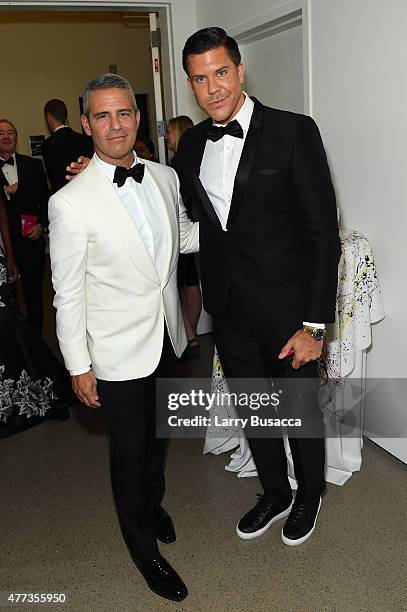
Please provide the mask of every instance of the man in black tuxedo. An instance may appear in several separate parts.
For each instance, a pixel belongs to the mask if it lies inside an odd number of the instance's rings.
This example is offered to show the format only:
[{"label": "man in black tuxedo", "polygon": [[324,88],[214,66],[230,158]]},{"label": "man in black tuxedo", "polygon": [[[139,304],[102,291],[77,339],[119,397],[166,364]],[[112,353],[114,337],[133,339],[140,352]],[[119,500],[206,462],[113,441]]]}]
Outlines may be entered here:
[{"label": "man in black tuxedo", "polygon": [[68,118],[67,113],[67,108],[64,102],[58,99],[52,99],[45,104],[44,111],[44,116],[51,135],[45,142],[43,146],[43,157],[46,170],[50,183],[53,194],[67,184],[66,175],[66,168],[72,159],[77,159],[81,156],[93,157],[93,144],[91,138],[83,134],[76,132],[67,125]]},{"label": "man in black tuxedo", "polygon": [[[266,107],[242,91],[244,72],[237,43],[220,28],[207,28],[197,32],[188,39],[183,50],[183,65],[198,105],[211,117],[186,132],[178,147],[176,168],[184,188],[190,194],[200,213],[200,257],[204,307],[213,317],[215,340],[225,374],[228,379],[284,377],[294,380],[311,379],[315,390],[318,373],[317,361],[322,351],[325,324],[334,321],[338,263],[341,251],[337,222],[335,197],[323,145],[316,125],[310,117]],[[289,516],[281,532],[284,543],[293,546],[303,543],[314,530],[325,486],[323,423],[314,392],[310,401],[301,403],[301,411],[317,424],[315,437],[289,436],[298,486],[294,504],[287,474],[287,462],[282,438],[250,437],[249,441],[264,491],[261,501],[238,522],[237,533],[244,540],[262,535],[277,519]]]},{"label": "man in black tuxedo", "polygon": [[47,211],[49,192],[46,177],[41,160],[16,153],[17,141],[17,131],[12,122],[6,119],[0,119],[0,185],[5,191],[7,200],[6,205],[12,245],[21,277],[21,284],[25,300],[28,320],[37,330],[41,332],[43,321],[43,307],[42,292],[44,269],[44,255],[45,249],[43,233],[48,224]]}]

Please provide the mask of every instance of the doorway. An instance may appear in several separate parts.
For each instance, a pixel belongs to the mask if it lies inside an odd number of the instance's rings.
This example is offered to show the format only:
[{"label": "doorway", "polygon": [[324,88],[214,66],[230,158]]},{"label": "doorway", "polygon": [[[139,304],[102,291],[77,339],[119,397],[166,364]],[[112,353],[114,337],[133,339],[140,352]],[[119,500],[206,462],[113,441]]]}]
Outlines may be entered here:
[{"label": "doorway", "polygon": [[[70,6],[55,2],[36,7],[16,3],[12,8],[0,2],[1,19],[0,32],[4,44],[15,50],[12,55],[6,91],[2,101],[2,115],[12,117],[19,129],[19,148],[21,153],[30,154],[29,135],[47,134],[42,112],[44,103],[51,98],[61,98],[67,103],[71,128],[81,131],[78,101],[82,93],[84,84],[96,75],[105,72],[116,72],[128,78],[136,93],[147,98],[148,123],[146,132],[151,135],[161,162],[166,162],[163,141],[162,112],[168,117],[176,114],[175,80],[173,72],[171,29],[166,7],[149,7],[149,11],[158,11],[153,13],[138,9],[135,5],[122,7],[117,3],[111,1],[110,6]],[[155,36],[152,44],[150,15],[154,15],[161,36]],[[152,64],[152,47],[159,45],[159,60]],[[5,42],[9,36],[9,45]],[[20,41],[16,47],[15,40]]]}]

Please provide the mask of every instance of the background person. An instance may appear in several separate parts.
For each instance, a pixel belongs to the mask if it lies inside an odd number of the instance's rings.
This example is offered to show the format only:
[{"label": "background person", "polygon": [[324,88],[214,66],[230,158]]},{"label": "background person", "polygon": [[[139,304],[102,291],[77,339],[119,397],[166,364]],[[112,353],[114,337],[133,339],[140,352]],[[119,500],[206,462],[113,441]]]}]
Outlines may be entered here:
[{"label": "background person", "polygon": [[[180,294],[181,306],[188,341],[188,345],[184,353],[184,357],[193,357],[199,355],[200,349],[199,339],[197,335],[197,327],[202,308],[202,298],[197,268],[194,254],[181,254],[178,263],[178,286]],[[166,136],[168,148],[175,154],[170,163],[171,166],[176,168],[176,154],[179,142],[183,134],[194,125],[190,117],[183,115],[169,119],[167,126]],[[189,218],[194,221],[191,198],[182,190],[182,196]]]},{"label": "background person", "polygon": [[42,337],[22,316],[15,301],[10,285],[10,281],[15,281],[17,270],[13,255],[5,209],[5,195],[0,190],[0,241],[4,246],[4,250],[0,247],[0,426],[0,438],[12,435],[42,422],[48,418],[64,420],[69,417],[68,407],[73,400],[69,377]]},{"label": "background person", "polygon": [[[0,184],[3,188],[6,196],[6,208],[11,240],[15,258],[20,272],[20,278],[29,322],[41,333],[43,322],[43,288],[45,245],[43,235],[48,225],[47,210],[49,191],[46,177],[41,160],[16,153],[17,141],[17,131],[13,123],[7,119],[0,119]],[[14,285],[13,292],[17,293]]]},{"label": "background person", "polygon": [[84,156],[91,157],[93,154],[93,144],[91,138],[83,134],[77,132],[68,126],[68,114],[66,105],[62,100],[56,99],[51,99],[44,105],[44,117],[51,134],[44,143],[42,153],[46,170],[53,194],[67,183],[66,176],[66,167],[72,159],[78,159],[79,156]]}]

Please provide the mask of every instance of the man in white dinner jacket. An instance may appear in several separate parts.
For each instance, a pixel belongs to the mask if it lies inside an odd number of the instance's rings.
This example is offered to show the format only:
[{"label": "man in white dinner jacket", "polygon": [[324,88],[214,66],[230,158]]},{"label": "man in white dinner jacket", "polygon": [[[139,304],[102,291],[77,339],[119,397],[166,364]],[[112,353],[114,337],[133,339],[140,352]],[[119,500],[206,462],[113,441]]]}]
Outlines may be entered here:
[{"label": "man in white dinner jacket", "polygon": [[57,314],[57,334],[66,366],[71,373],[74,391],[81,401],[92,408],[102,405],[106,415],[110,443],[112,487],[122,532],[133,559],[152,590],[163,597],[178,601],[187,597],[187,589],[179,576],[159,552],[156,538],[168,543],[176,539],[171,519],[161,505],[164,494],[165,441],[155,438],[155,381],[158,376],[170,377],[176,354],[180,357],[187,343],[177,290],[177,263],[179,251],[186,253],[198,250],[198,226],[189,220],[180,197],[178,177],[172,169],[144,159],[142,165],[133,151],[140,117],[133,92],[128,82],[118,75],[108,74],[93,79],[85,90],[82,124],[87,134],[93,137],[95,154],[88,166],[79,176],[51,197],[49,204],[51,264]]}]

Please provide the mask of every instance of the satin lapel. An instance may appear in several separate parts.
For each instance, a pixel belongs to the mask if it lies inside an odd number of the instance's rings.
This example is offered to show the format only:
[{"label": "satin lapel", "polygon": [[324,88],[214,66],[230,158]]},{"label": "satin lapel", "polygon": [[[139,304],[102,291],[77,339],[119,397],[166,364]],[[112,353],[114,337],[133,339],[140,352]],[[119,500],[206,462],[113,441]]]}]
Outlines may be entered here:
[{"label": "satin lapel", "polygon": [[174,242],[179,233],[178,222],[178,216],[174,214],[171,215],[170,209],[176,211],[175,203],[169,186],[165,188],[167,182],[160,179],[157,170],[161,170],[159,165],[157,169],[145,162],[146,175],[150,178],[157,196],[154,203],[159,206],[162,213],[160,218],[167,233],[167,249],[165,265],[165,275],[161,280],[162,284],[166,284],[170,273],[174,266],[179,249],[173,248]]},{"label": "satin lapel", "polygon": [[89,177],[93,185],[94,192],[101,204],[107,211],[113,227],[127,252],[132,262],[141,274],[142,274],[151,281],[159,285],[160,283],[157,272],[151,259],[144,243],[135,225],[116,193],[112,185],[103,172],[92,159],[89,167]]},{"label": "satin lapel", "polygon": [[256,100],[254,100],[255,104],[249,128],[236,174],[231,204],[227,224],[227,229],[230,228],[237,216],[242,202],[254,159],[258,140],[263,124],[263,106]]},{"label": "satin lapel", "polygon": [[202,205],[212,223],[220,228],[221,226],[219,219],[207,194],[199,178],[201,165],[206,143],[205,130],[213,124],[209,119],[205,126],[201,128],[194,143],[192,163],[192,174],[195,188]]}]

